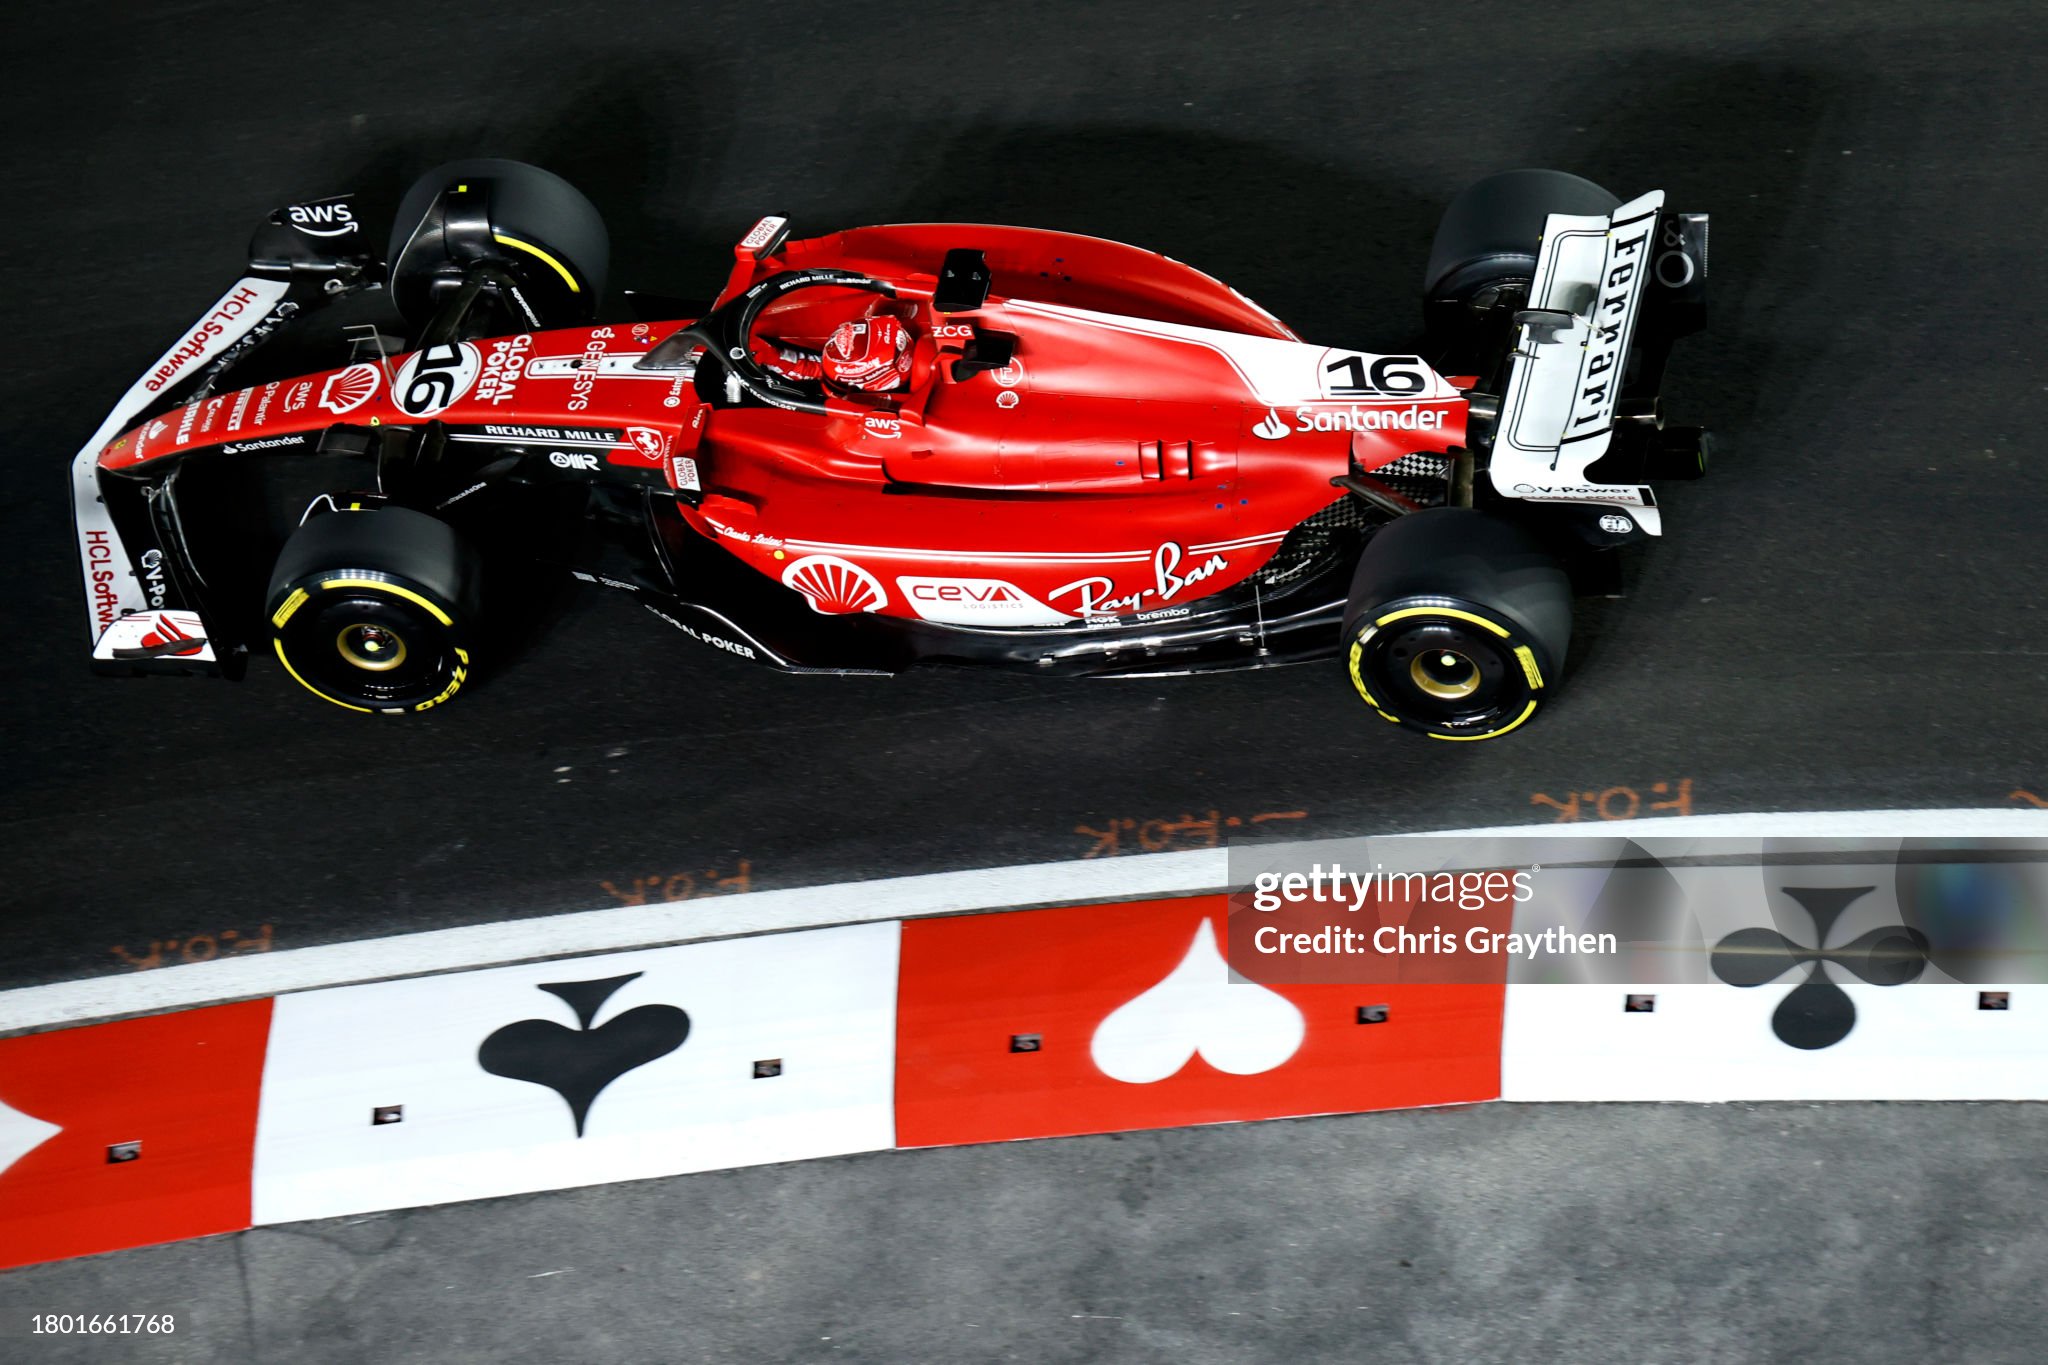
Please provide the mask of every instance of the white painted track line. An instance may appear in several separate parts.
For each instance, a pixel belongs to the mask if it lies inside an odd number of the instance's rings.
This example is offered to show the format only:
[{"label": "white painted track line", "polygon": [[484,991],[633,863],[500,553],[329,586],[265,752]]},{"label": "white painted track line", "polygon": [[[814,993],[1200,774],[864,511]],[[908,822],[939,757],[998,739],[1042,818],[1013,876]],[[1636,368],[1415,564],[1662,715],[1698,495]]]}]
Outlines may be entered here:
[{"label": "white painted track line", "polygon": [[1227,855],[1219,849],[949,872],[543,916],[253,955],[0,992],[0,1033],[370,981],[804,928],[1082,901],[1131,899],[1222,889]]},{"label": "white painted track line", "polygon": [[[246,956],[0,992],[0,1034],[361,982],[813,927],[1090,901],[1109,901],[1222,890],[1228,873],[1225,848],[928,874],[652,905],[566,913]],[[1429,831],[1439,837],[1705,837],[1882,839],[1916,837],[2048,839],[2048,810],[1992,809],[1723,814]]]}]

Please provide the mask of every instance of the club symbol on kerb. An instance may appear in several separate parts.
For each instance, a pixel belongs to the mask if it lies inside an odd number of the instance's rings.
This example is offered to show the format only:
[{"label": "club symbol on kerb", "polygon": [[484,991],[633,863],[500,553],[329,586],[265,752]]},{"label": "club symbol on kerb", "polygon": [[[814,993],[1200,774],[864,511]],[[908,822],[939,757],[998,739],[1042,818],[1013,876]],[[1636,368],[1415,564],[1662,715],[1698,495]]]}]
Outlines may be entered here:
[{"label": "club symbol on kerb", "polygon": [[1247,1076],[1278,1068],[1297,1052],[1305,1035],[1305,1020],[1297,1005],[1268,988],[1248,982],[1232,983],[1210,920],[1204,918],[1181,962],[1162,980],[1107,1015],[1093,1034],[1090,1053],[1097,1067],[1113,1080],[1146,1085],[1174,1076],[1198,1054],[1218,1071]]},{"label": "club symbol on kerb", "polygon": [[570,1108],[578,1138],[584,1135],[586,1118],[595,1099],[610,1083],[630,1071],[677,1050],[689,1036],[691,1023],[685,1010],[666,1004],[646,1004],[617,1014],[600,1027],[591,1027],[597,1012],[616,991],[643,974],[637,973],[599,980],[538,985],[571,1006],[580,1024],[577,1030],[547,1019],[525,1019],[497,1029],[479,1047],[477,1059],[483,1070],[495,1075],[545,1086],[559,1093]]},{"label": "club symbol on kerb", "polygon": [[1772,1016],[1772,1031],[1784,1044],[1804,1050],[1822,1050],[1841,1041],[1853,1030],[1857,1015],[1852,997],[1826,975],[1826,964],[1832,963],[1871,985],[1896,986],[1916,980],[1927,966],[1928,940],[1918,930],[1902,925],[1882,926],[1834,948],[1827,946],[1834,925],[1846,908],[1876,888],[1870,887],[1787,887],[1780,888],[1810,913],[1814,924],[1814,946],[1806,946],[1772,928],[1752,927],[1729,934],[1717,942],[1710,959],[1713,973],[1726,983],[1740,987],[1763,986],[1803,963],[1808,968],[1806,979],[1786,994]]}]

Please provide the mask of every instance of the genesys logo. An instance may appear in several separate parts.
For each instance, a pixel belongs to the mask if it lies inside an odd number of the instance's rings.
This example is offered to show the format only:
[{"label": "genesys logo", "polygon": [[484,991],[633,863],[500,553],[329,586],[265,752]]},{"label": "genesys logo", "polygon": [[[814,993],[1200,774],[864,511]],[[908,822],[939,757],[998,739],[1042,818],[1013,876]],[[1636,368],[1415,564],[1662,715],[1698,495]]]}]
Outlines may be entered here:
[{"label": "genesys logo", "polygon": [[289,206],[285,211],[292,227],[306,235],[323,238],[345,236],[357,230],[358,225],[348,204],[342,200]]},{"label": "genesys logo", "polygon": [[900,576],[895,583],[919,618],[943,623],[997,626],[1045,626],[1064,624],[1069,618],[1008,581],[979,578],[927,577]]}]

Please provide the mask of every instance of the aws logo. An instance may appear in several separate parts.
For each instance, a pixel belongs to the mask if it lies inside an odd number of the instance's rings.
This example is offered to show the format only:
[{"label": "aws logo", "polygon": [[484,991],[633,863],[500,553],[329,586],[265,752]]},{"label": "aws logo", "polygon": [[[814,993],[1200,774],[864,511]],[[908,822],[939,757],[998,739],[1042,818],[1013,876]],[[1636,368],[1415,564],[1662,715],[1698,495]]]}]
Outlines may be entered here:
[{"label": "aws logo", "polygon": [[343,201],[290,206],[286,211],[288,219],[293,227],[306,235],[327,238],[343,236],[356,231],[358,225],[349,206]]}]

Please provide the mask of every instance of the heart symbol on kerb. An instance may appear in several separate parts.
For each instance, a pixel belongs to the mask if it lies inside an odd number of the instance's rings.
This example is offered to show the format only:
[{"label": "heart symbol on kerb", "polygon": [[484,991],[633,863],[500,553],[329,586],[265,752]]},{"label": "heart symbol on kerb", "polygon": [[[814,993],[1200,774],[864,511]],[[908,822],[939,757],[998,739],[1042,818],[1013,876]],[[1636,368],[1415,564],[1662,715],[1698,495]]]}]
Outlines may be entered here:
[{"label": "heart symbol on kerb", "polygon": [[1298,1007],[1278,993],[1250,982],[1232,984],[1210,920],[1203,919],[1184,958],[1164,979],[1110,1013],[1095,1030],[1090,1053],[1097,1067],[1110,1078],[1133,1084],[1151,1084],[1178,1073],[1198,1054],[1217,1070],[1241,1076],[1270,1071],[1292,1058],[1305,1037],[1305,1021]]}]

